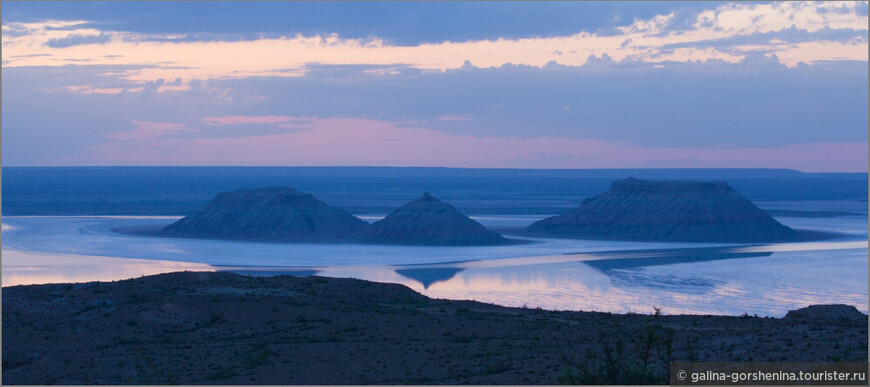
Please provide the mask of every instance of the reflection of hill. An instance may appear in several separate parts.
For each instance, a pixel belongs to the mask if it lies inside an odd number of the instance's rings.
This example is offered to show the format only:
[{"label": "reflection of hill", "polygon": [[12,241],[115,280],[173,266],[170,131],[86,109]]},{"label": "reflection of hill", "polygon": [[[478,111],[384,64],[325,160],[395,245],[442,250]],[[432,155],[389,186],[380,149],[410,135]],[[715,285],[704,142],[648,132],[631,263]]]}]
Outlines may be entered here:
[{"label": "reflection of hill", "polygon": [[583,263],[598,270],[607,274],[608,271],[615,269],[623,269],[674,264],[683,263],[708,261],[728,259],[771,256],[773,252],[733,252],[723,249],[713,248],[715,249],[693,249],[691,253],[687,253],[663,256],[657,256],[638,258],[619,258],[583,261]]},{"label": "reflection of hill", "polygon": [[451,279],[458,273],[464,270],[463,268],[426,268],[422,269],[400,269],[396,270],[396,273],[419,282],[427,289],[434,283],[446,281]]},{"label": "reflection of hill", "polygon": [[689,294],[704,294],[711,291],[716,286],[725,282],[698,277],[673,275],[667,274],[663,275],[649,273],[641,269],[642,267],[730,259],[771,256],[773,252],[731,252],[726,249],[713,248],[711,249],[692,249],[693,253],[688,253],[665,256],[637,258],[624,258],[583,261],[583,263],[609,276],[613,286],[620,287],[642,287]]},{"label": "reflection of hill", "polygon": [[703,295],[713,290],[715,286],[726,282],[698,277],[686,277],[674,275],[659,275],[653,274],[640,270],[627,270],[618,269],[606,272],[610,278],[611,284],[616,287],[623,288],[644,288],[686,294]]}]

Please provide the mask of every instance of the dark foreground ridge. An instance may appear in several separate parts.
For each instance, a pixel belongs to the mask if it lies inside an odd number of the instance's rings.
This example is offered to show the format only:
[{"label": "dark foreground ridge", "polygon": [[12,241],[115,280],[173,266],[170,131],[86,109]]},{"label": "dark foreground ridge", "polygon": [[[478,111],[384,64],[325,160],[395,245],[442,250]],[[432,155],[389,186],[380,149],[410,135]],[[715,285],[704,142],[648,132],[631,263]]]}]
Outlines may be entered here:
[{"label": "dark foreground ridge", "polygon": [[336,242],[347,241],[368,227],[367,223],[344,211],[330,206],[309,194],[285,187],[268,187],[270,188],[242,189],[218,194],[210,203],[200,210],[179,220],[163,229],[162,235],[196,238],[255,240],[287,242]]},{"label": "dark foreground ridge", "polygon": [[808,236],[783,225],[774,219],[724,182],[664,181],[647,181],[630,178],[613,182],[610,190],[600,195],[584,200],[580,207],[557,216],[544,219],[527,227],[526,232],[531,235],[596,239],[654,241],[713,242],[783,242],[804,239]]},{"label": "dark foreground ridge", "polygon": [[193,384],[549,384],[567,382],[602,384],[666,383],[667,361],[867,361],[867,316],[846,305],[804,308],[783,318],[558,312],[504,307],[468,301],[431,300],[401,285],[316,277],[248,277],[227,273],[180,272],[114,282],[6,287],[3,291],[3,381],[7,384]]},{"label": "dark foreground ridge", "polygon": [[420,198],[404,205],[381,220],[376,222],[361,236],[360,240],[367,243],[413,245],[489,245],[509,243],[509,240],[497,233],[487,229],[481,224],[456,210],[452,205],[443,202],[432,196],[427,192]]}]

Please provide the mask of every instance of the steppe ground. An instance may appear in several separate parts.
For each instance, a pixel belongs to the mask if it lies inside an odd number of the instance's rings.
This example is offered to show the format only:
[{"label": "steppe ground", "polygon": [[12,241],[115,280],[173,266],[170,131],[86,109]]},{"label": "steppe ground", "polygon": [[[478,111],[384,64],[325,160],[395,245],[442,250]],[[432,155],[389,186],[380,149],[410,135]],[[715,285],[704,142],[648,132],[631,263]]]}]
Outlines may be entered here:
[{"label": "steppe ground", "polygon": [[650,314],[619,314],[584,312],[560,312],[504,307],[468,301],[431,300],[401,285],[318,277],[249,277],[227,273],[181,272],[114,282],[9,287],[3,289],[3,383],[8,384],[149,384],[544,384],[573,382],[634,384],[665,383],[668,360],[730,361],[867,361],[867,316],[848,306],[811,308],[784,318],[656,315],[651,307]]}]

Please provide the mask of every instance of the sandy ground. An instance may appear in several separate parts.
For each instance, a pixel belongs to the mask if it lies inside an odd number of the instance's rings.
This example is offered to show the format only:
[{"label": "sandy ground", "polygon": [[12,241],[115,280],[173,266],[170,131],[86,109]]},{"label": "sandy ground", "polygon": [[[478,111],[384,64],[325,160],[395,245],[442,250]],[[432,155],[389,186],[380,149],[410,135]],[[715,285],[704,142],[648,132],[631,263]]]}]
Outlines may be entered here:
[{"label": "sandy ground", "polygon": [[560,312],[504,307],[474,302],[429,299],[401,285],[318,277],[248,277],[227,273],[181,272],[113,282],[3,287],[3,384],[147,384],[548,384],[566,382],[666,383],[666,362],[673,360],[722,361],[867,361],[867,316],[845,306],[808,309],[779,319],[754,317],[623,315],[587,312]]}]

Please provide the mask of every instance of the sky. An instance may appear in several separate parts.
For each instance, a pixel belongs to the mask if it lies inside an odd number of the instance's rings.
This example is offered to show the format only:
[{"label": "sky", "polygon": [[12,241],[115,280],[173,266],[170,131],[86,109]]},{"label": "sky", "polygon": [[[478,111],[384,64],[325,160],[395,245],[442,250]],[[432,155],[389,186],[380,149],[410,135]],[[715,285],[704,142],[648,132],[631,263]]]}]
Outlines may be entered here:
[{"label": "sky", "polygon": [[2,2],[2,165],[7,166],[139,165],[354,165],[501,168],[789,168],[809,172],[868,172],[868,2],[193,2],[63,2]]}]

